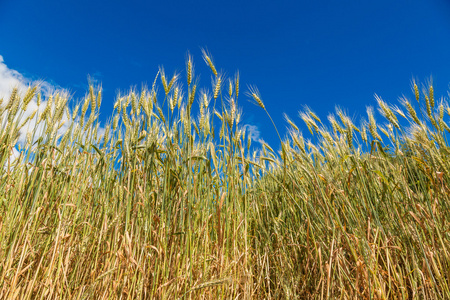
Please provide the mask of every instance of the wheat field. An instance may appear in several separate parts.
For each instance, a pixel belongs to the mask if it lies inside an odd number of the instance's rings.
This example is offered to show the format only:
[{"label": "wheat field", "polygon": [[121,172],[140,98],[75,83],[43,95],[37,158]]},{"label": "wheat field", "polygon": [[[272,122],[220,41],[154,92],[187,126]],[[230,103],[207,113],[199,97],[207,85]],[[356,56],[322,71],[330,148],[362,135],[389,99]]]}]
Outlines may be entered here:
[{"label": "wheat field", "polygon": [[[191,55],[187,57],[185,73],[168,76],[161,67],[151,86],[116,96],[112,117],[103,125],[98,120],[102,97],[101,87],[91,85],[84,99],[72,108],[69,95],[61,91],[41,96],[39,84],[24,91],[14,90],[0,105],[0,299],[441,299],[450,298],[449,148],[447,138],[450,109],[447,99],[436,100],[432,84],[412,83],[411,100],[405,95],[398,107],[377,97],[379,121],[373,108],[368,108],[366,118],[357,124],[340,108],[323,120],[307,107],[298,114],[308,130],[304,137],[294,118],[285,117],[290,129],[277,145],[255,144],[243,124],[239,101],[251,100],[277,129],[257,88],[252,86],[241,91],[239,73],[229,78],[218,71],[210,54],[203,50],[203,57],[214,79],[211,87],[199,87]],[[39,107],[31,114],[26,113],[32,100]]]}]

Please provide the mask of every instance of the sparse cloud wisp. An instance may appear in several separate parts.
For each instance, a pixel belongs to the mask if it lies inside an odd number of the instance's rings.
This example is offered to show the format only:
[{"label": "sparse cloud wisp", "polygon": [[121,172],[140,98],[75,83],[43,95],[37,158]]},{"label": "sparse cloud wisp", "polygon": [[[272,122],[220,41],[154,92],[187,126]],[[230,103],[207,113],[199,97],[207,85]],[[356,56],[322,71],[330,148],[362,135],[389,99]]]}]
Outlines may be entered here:
[{"label": "sparse cloud wisp", "polygon": [[247,124],[243,127],[245,131],[247,131],[252,141],[256,142],[261,143],[263,142],[258,126],[252,125]]}]

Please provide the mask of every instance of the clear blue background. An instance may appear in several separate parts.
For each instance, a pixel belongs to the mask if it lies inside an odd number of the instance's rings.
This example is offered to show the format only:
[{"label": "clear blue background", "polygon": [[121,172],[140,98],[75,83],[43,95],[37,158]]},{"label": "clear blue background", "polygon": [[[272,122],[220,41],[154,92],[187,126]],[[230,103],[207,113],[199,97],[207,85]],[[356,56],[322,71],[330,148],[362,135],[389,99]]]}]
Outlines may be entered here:
[{"label": "clear blue background", "polygon": [[[266,106],[282,133],[286,124],[281,116],[284,111],[307,132],[297,113],[306,104],[323,119],[339,104],[359,125],[359,118],[364,116],[366,106],[375,105],[374,92],[387,101],[397,104],[397,98],[403,94],[411,96],[410,83],[413,77],[424,83],[432,76],[437,95],[446,95],[450,78],[450,2],[445,0],[351,1],[344,0],[314,1],[140,1],[50,0],[42,1],[20,0],[0,0],[0,52],[9,68],[17,70],[29,78],[44,79],[73,92],[76,99],[84,96],[88,75],[101,82],[105,88],[101,119],[108,119],[117,90],[125,91],[130,87],[152,82],[160,64],[164,66],[168,74],[178,71],[184,72],[185,59],[188,49],[195,58],[197,73],[201,73],[201,84],[209,87],[211,75],[201,58],[201,48],[205,47],[212,53],[217,68],[232,76],[238,69],[241,74],[241,87],[254,83],[259,89]],[[241,92],[240,103],[244,110],[244,122],[258,127],[262,138],[270,143],[276,143],[276,135],[263,111],[249,102]]]}]

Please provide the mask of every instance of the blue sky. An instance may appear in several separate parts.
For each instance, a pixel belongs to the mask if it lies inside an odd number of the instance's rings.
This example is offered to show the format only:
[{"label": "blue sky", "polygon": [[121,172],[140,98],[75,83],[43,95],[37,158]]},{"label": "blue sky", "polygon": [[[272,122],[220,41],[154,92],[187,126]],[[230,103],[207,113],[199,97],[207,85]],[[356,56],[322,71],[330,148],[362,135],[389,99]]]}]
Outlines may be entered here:
[{"label": "blue sky", "polygon": [[[206,47],[212,55],[217,67],[232,77],[237,69],[241,75],[241,87],[251,83],[258,87],[267,108],[282,133],[286,125],[281,114],[285,112],[306,132],[306,127],[298,117],[298,112],[306,104],[323,119],[338,105],[346,110],[356,123],[365,115],[366,106],[375,106],[374,92],[389,102],[397,104],[397,98],[403,94],[411,96],[410,82],[413,77],[424,83],[432,76],[437,95],[446,95],[450,81],[450,3],[444,0],[390,1],[282,1],[120,1],[50,0],[42,1],[20,0],[1,0],[0,5],[0,53],[4,69],[18,71],[12,74],[23,79],[43,79],[51,84],[71,90],[75,99],[85,96],[88,75],[102,83],[104,90],[101,118],[105,120],[110,116],[115,95],[120,90],[125,91],[132,86],[140,87],[142,83],[151,84],[160,64],[164,66],[169,75],[175,71],[184,72],[184,63],[187,51],[193,55],[202,86],[209,86],[211,74],[203,62],[200,49]],[[244,113],[244,123],[258,127],[262,138],[270,143],[277,143],[276,134],[263,111],[248,101],[241,92],[240,103]],[[0,77],[4,84],[9,80]]]}]

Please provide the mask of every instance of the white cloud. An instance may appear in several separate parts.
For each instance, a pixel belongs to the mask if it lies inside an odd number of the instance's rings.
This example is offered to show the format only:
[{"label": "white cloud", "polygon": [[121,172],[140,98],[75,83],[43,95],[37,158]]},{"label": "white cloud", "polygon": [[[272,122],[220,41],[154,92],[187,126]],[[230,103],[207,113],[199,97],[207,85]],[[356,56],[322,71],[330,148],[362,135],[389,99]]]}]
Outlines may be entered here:
[{"label": "white cloud", "polygon": [[2,56],[0,54],[0,98],[4,98],[4,101],[8,99],[11,92],[14,87],[18,87],[19,89],[24,90],[27,88],[27,80],[18,72],[14,70],[9,69],[6,65]]},{"label": "white cloud", "polygon": [[[40,91],[43,95],[43,99],[45,99],[57,90],[64,94],[68,92],[45,81],[35,81],[25,77],[17,71],[9,68],[5,63],[3,58],[0,54],[0,98],[3,98],[3,104],[8,104],[11,93],[14,88],[18,88],[18,94],[23,97],[30,85],[38,84],[40,88]],[[36,125],[39,112],[43,111],[47,104],[47,101],[43,100],[38,108],[37,99],[35,96],[28,105],[26,111],[20,111],[20,118],[23,120],[37,110],[35,117],[26,124],[20,131],[20,135],[18,140],[18,144],[24,144],[26,140],[26,135],[28,131],[36,131],[39,135],[42,131],[44,125]],[[62,119],[67,121],[60,129],[58,133],[64,132],[68,127],[68,122],[69,120],[65,114]],[[34,138],[38,139],[38,136]]]},{"label": "white cloud", "polygon": [[[0,54],[0,99],[3,97],[2,106],[9,102],[12,90],[16,87],[20,96],[24,96],[29,86],[38,84],[42,99],[39,107],[37,104],[37,97],[34,97],[28,105],[25,111],[19,108],[20,124],[28,117],[36,111],[34,118],[28,121],[19,131],[20,135],[15,146],[11,150],[9,162],[15,162],[19,160],[21,149],[26,144],[27,132],[34,133],[33,141],[36,141],[39,137],[43,135],[44,127],[44,122],[37,124],[39,114],[47,107],[49,96],[59,93],[60,96],[69,100],[70,96],[68,91],[60,87],[46,81],[37,81],[26,77],[17,71],[9,68],[5,63],[3,58]],[[64,112],[61,122],[65,122],[57,131],[57,135],[63,134],[70,126],[73,120]],[[0,117],[0,134],[6,123],[6,117]],[[106,130],[100,125],[97,132],[97,136],[102,136]],[[91,80],[92,85],[98,84],[97,80]],[[55,109],[54,100],[51,109]],[[77,124],[78,116],[75,121]],[[99,72],[96,76],[100,76]]]},{"label": "white cloud", "polygon": [[258,127],[254,125],[251,125],[247,124],[243,126],[244,130],[247,131],[252,141],[259,142],[257,143],[262,143],[263,141]]},{"label": "white cloud", "polygon": [[[20,135],[14,149],[13,147],[11,150],[11,161],[15,160],[19,157],[17,147],[19,145],[24,145],[26,141],[26,135],[29,130],[31,132],[36,131],[35,140],[41,135],[44,127],[42,123],[37,126],[37,120],[39,113],[43,111],[47,104],[46,98],[57,90],[61,93],[68,95],[67,91],[62,90],[62,89],[44,81],[35,81],[25,77],[17,71],[9,68],[5,63],[3,58],[0,54],[0,99],[3,98],[2,105],[4,105],[9,102],[11,94],[14,88],[18,88],[18,94],[23,97],[30,85],[38,84],[43,97],[40,106],[37,105],[37,99],[35,96],[28,105],[26,111],[19,110],[20,119],[24,120],[34,112],[36,111],[35,117],[27,122],[25,126],[20,129]],[[66,114],[64,114],[63,119],[67,122],[58,130],[58,134],[65,132],[69,125],[70,121]],[[0,131],[6,123],[6,117],[0,120]]]},{"label": "white cloud", "polygon": [[28,78],[26,78],[16,70],[11,69],[5,64],[3,56],[0,55],[0,98],[4,98],[4,102],[5,101],[9,100],[9,97],[14,87],[17,87],[22,93],[25,92],[29,85],[39,83],[41,92],[45,95],[48,95],[60,88],[49,83],[45,81],[34,81]]}]

